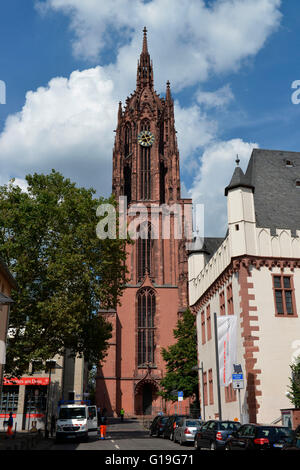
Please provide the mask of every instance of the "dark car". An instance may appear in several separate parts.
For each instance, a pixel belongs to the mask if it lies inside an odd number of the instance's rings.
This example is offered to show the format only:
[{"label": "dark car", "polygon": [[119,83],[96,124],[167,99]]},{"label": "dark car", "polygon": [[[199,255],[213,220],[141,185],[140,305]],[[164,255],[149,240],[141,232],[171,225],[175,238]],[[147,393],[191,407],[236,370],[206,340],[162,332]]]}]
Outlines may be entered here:
[{"label": "dark car", "polygon": [[288,440],[283,447],[283,450],[296,450],[300,451],[300,425],[290,434],[292,434],[291,439]]},{"label": "dark car", "polygon": [[286,444],[292,441],[294,435],[292,430],[287,427],[267,425],[245,424],[240,427],[240,429],[232,434],[225,444],[225,449],[228,450],[277,450],[275,449],[282,450]]},{"label": "dark car", "polygon": [[161,436],[164,429],[165,425],[168,420],[168,418],[170,417],[166,416],[158,415],[160,416],[156,416],[152,422],[149,429],[149,436],[155,436],[159,437]]},{"label": "dark car", "polygon": [[171,417],[170,415],[166,423],[162,434],[163,438],[168,438],[171,440],[175,439],[174,438],[174,431],[176,427],[179,423],[182,418],[185,417],[190,417],[187,415],[172,415]]},{"label": "dark car", "polygon": [[224,450],[225,446],[225,443],[231,434],[239,429],[241,423],[234,421],[229,421],[209,420],[200,428],[195,437],[194,445],[196,450],[204,449],[217,450]]}]

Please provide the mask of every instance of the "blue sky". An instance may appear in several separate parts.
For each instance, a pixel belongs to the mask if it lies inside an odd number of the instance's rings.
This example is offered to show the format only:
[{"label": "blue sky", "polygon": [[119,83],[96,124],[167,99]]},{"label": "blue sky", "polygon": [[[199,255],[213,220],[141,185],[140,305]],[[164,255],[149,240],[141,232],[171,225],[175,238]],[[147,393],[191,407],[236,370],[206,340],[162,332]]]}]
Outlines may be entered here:
[{"label": "blue sky", "polygon": [[142,47],[142,28],[147,25],[149,50],[154,66],[155,89],[163,95],[166,81],[170,80],[175,106],[175,117],[181,161],[182,193],[205,205],[205,231],[207,236],[222,236],[225,230],[226,206],[224,191],[234,169],[236,153],[240,155],[241,165],[245,169],[253,147],[299,151],[300,147],[300,106],[292,103],[292,81],[300,79],[300,3],[296,0],[218,0],[207,2],[203,0],[84,0],[2,0],[0,14],[0,79],[6,83],[6,104],[0,104],[0,183],[4,184],[13,176],[21,186],[27,173],[48,172],[55,168],[81,185],[95,188],[99,194],[108,195],[111,189],[111,165],[113,141],[119,100],[123,101],[135,89],[136,64]]}]

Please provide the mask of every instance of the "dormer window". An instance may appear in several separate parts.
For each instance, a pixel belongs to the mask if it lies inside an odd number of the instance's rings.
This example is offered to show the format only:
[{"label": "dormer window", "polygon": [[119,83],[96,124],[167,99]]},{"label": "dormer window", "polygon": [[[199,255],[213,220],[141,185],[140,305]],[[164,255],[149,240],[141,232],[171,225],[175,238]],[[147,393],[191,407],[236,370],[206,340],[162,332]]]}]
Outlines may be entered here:
[{"label": "dormer window", "polygon": [[285,166],[288,167],[293,167],[294,165],[294,163],[290,160],[285,160]]},{"label": "dormer window", "polygon": [[300,179],[299,179],[297,180],[296,181],[296,187],[300,189]]}]

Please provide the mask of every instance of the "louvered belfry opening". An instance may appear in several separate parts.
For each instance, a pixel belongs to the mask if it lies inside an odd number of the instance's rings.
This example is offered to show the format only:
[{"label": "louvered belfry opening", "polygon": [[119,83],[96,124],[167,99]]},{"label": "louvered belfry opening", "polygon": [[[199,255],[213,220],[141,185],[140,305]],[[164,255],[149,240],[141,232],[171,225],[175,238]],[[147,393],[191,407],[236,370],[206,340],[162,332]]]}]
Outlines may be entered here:
[{"label": "louvered belfry opening", "polygon": [[[137,276],[139,282],[146,276],[147,272],[149,276],[152,276],[152,249],[151,228],[151,224],[146,223],[140,226],[140,236],[137,241]],[[147,238],[144,237],[147,236]]]},{"label": "louvered belfry opening", "polygon": [[[140,183],[140,200],[150,200],[151,198],[151,147],[140,146],[140,170],[141,174]],[[146,120],[141,123],[141,131],[145,130],[150,131],[150,121]]]}]

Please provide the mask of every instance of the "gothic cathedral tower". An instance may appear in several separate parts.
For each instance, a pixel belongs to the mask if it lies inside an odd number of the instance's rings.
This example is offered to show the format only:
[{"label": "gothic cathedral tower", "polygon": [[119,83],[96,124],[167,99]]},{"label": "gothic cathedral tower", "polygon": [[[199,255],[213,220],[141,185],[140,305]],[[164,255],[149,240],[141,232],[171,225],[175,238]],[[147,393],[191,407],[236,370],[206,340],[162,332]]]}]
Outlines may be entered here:
[{"label": "gothic cathedral tower", "polygon": [[[135,217],[141,204],[147,210],[147,220],[141,223],[137,230],[140,235],[133,244],[128,247],[127,262],[130,279],[121,299],[121,305],[114,311],[102,312],[113,325],[113,335],[104,366],[98,370],[96,396],[97,406],[106,408],[109,415],[118,414],[122,406],[129,415],[152,414],[165,409],[165,403],[157,393],[160,388],[160,381],[165,373],[165,366],[161,353],[162,349],[174,343],[173,330],[177,323],[178,317],[188,306],[187,283],[187,257],[185,247],[184,233],[176,231],[176,215],[171,208],[177,207],[177,215],[183,222],[183,215],[191,205],[191,199],[181,199],[180,184],[179,160],[174,117],[174,106],[169,82],[167,82],[165,98],[161,98],[153,88],[153,67],[148,50],[146,28],[144,28],[143,46],[137,68],[136,91],[127,98],[125,108],[119,103],[118,118],[113,155],[113,173],[112,190],[118,202],[120,196],[126,196],[128,208],[128,224],[133,220],[129,211],[135,208]],[[169,231],[163,234],[162,221],[163,214],[169,214]]]}]

